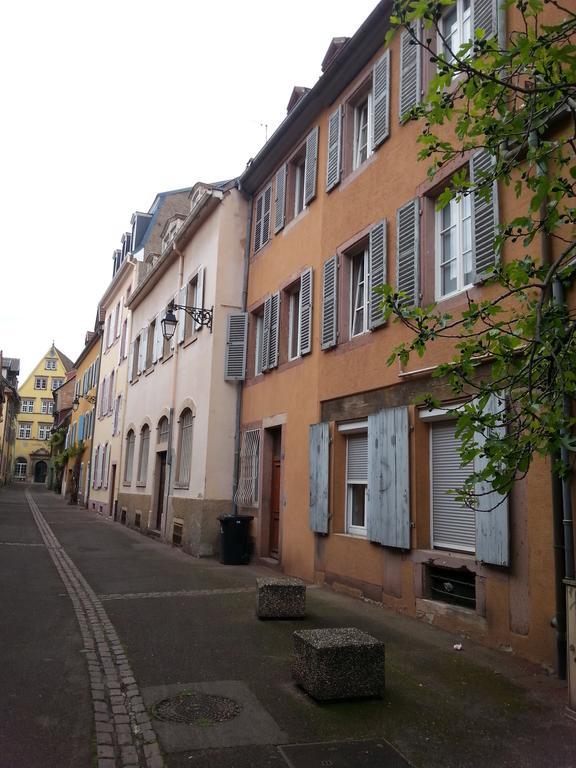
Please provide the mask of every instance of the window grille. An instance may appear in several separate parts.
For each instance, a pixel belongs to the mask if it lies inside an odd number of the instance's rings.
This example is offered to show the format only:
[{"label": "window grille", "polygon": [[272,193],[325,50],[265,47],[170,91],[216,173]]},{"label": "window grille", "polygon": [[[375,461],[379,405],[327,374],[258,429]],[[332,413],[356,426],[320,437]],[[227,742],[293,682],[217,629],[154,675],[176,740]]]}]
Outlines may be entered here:
[{"label": "window grille", "polygon": [[257,505],[259,501],[259,463],[260,441],[260,431],[257,429],[245,431],[242,436],[240,459],[240,468],[238,486],[235,496],[235,502],[241,506]]}]

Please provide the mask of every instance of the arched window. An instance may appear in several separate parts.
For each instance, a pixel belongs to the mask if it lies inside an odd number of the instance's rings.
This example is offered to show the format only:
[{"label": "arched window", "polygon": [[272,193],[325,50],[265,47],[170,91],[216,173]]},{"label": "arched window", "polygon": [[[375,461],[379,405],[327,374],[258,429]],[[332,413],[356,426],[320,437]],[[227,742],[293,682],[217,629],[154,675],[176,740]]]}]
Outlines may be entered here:
[{"label": "arched window", "polygon": [[138,467],[137,482],[146,484],[147,477],[148,461],[150,437],[150,431],[148,425],[144,424],[140,433],[140,445]]},{"label": "arched window", "polygon": [[158,436],[157,438],[158,442],[167,442],[169,437],[169,423],[168,418],[165,416],[160,419],[158,426]]},{"label": "arched window", "polygon": [[192,451],[193,415],[191,410],[187,408],[182,411],[179,421],[180,426],[178,448],[178,461],[176,482],[181,487],[188,487],[190,479]]},{"label": "arched window", "polygon": [[135,435],[133,430],[129,430],[126,437],[126,453],[124,477],[124,481],[127,483],[132,483],[132,476],[135,442]]},{"label": "arched window", "polygon": [[16,462],[15,469],[15,479],[20,480],[25,480],[27,473],[27,463],[26,459],[22,458],[18,458]]}]

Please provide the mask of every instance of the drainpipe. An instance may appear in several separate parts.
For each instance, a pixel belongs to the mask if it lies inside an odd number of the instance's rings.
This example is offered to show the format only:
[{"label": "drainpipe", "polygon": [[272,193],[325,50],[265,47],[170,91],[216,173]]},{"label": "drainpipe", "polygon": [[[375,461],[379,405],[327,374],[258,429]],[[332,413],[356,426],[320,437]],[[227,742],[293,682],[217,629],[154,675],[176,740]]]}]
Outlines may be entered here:
[{"label": "drainpipe", "polygon": [[[244,383],[240,380],[237,384],[236,415],[235,420],[234,461],[232,494],[233,512],[234,516],[238,514],[238,505],[236,501],[236,496],[239,480],[240,458],[240,451],[241,447],[240,443],[241,421]],[[248,199],[248,212],[246,228],[242,298],[242,311],[246,311],[247,303],[250,250],[253,214],[253,197],[251,194]],[[242,193],[240,183],[238,183],[238,191]]]},{"label": "drainpipe", "polygon": [[[93,407],[94,417],[92,427],[92,433],[90,441],[90,446],[88,480],[88,491],[85,503],[85,507],[88,509],[91,490],[91,483],[93,464],[93,451],[95,424],[97,415],[98,399],[100,376],[100,364],[98,367],[98,376],[96,384],[96,399]],[[102,327],[99,332],[100,335],[100,342],[99,359],[101,364],[102,357],[103,335]]]}]

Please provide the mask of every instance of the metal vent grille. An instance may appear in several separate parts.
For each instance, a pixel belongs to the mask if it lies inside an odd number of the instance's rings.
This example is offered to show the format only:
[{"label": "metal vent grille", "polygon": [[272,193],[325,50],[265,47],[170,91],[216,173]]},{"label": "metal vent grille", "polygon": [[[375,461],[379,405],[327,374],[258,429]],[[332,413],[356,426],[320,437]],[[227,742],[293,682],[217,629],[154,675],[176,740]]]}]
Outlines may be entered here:
[{"label": "metal vent grille", "polygon": [[137,512],[139,513],[135,513],[135,517],[134,522],[135,527],[140,528],[141,526],[141,513]]},{"label": "metal vent grille", "polygon": [[448,568],[431,566],[428,570],[429,598],[472,609],[476,609],[476,593],[475,574],[463,568],[457,570]]},{"label": "metal vent grille", "polygon": [[181,523],[174,522],[173,525],[172,543],[176,546],[182,546],[183,534],[183,524]]}]

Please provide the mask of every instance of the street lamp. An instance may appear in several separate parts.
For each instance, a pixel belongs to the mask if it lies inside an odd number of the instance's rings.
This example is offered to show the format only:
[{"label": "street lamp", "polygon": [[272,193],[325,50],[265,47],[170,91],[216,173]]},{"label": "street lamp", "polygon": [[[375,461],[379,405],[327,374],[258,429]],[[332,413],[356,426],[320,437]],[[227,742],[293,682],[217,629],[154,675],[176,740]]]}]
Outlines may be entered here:
[{"label": "street lamp", "polygon": [[213,308],[207,309],[191,306],[183,305],[178,305],[171,301],[167,308],[165,316],[161,321],[162,333],[165,340],[171,340],[174,334],[178,320],[175,314],[175,310],[182,310],[191,317],[196,324],[201,327],[206,325],[212,333],[213,312]]},{"label": "street lamp", "polygon": [[92,405],[96,403],[96,397],[89,395],[76,395],[73,401],[72,406],[73,411],[76,412],[80,404],[79,400],[79,396],[86,400]]}]

